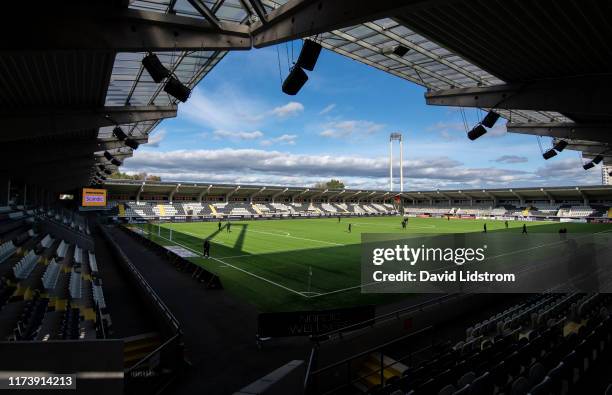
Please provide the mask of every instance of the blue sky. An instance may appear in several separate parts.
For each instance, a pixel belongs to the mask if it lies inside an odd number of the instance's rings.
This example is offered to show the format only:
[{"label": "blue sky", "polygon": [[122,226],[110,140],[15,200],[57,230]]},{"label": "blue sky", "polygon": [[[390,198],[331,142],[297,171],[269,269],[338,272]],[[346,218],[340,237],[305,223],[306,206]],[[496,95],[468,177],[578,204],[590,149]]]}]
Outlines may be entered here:
[{"label": "blue sky", "polygon": [[[401,132],[404,137],[404,172],[406,189],[440,189],[568,185],[601,183],[601,171],[599,166],[585,173],[578,152],[566,151],[546,162],[542,158],[536,137],[506,133],[503,119],[485,136],[473,142],[467,139],[459,111],[455,108],[426,106],[423,95],[425,88],[323,49],[314,71],[309,73],[309,80],[297,96],[287,96],[280,90],[279,57],[283,79],[287,74],[292,44],[283,46],[228,54],[195,88],[188,102],[180,105],[177,118],[163,121],[150,136],[150,144],[142,146],[124,165],[124,171],[157,174],[167,181],[187,181],[308,186],[333,177],[343,180],[349,187],[385,189],[388,185],[388,140],[390,132]],[[472,127],[482,114],[471,108],[466,114]],[[295,43],[293,50],[296,58],[300,43]],[[550,146],[550,140],[543,140],[545,149]]]}]

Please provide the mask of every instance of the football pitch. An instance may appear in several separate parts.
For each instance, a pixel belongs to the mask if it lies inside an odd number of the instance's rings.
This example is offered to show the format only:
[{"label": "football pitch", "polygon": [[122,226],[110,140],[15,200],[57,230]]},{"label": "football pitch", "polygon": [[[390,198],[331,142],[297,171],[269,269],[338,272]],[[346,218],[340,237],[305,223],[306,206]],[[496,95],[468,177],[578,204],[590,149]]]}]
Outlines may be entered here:
[{"label": "football pitch", "polygon": [[[290,311],[347,307],[356,305],[388,303],[411,296],[407,294],[362,294],[360,285],[361,233],[395,233],[407,236],[414,235],[482,232],[485,222],[489,232],[522,232],[523,223],[527,225],[529,233],[536,232],[557,233],[560,228],[567,228],[569,233],[593,233],[611,231],[610,225],[596,224],[509,221],[507,230],[503,221],[483,220],[452,220],[429,218],[410,218],[406,229],[402,229],[400,217],[355,217],[342,219],[332,218],[269,220],[232,221],[228,232],[227,222],[198,222],[165,223],[140,225],[156,243],[168,246],[181,246],[199,255],[188,259],[218,276],[227,291],[253,304],[262,312]],[[207,259],[201,256],[203,241],[207,237],[211,242],[211,257]],[[348,231],[349,223],[352,229]]]}]

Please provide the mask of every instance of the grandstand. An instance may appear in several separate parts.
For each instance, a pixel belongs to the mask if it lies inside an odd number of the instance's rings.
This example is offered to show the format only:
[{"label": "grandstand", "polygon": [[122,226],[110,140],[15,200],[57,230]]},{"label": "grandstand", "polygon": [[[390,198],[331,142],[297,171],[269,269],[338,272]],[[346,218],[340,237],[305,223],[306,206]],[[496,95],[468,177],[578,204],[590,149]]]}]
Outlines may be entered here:
[{"label": "grandstand", "polygon": [[[97,394],[230,394],[491,395],[612,394],[612,329],[609,264],[612,185],[593,186],[408,190],[387,190],[265,185],[204,183],[110,179],[165,119],[179,116],[178,104],[187,101],[192,90],[233,52],[284,44],[290,72],[282,85],[283,92],[296,94],[322,49],[423,87],[425,105],[459,107],[470,140],[488,131],[501,116],[508,132],[551,138],[552,148],[540,152],[547,159],[565,150],[580,154],[584,171],[601,164],[605,181],[611,164],[610,111],[612,6],[607,1],[446,0],[434,1],[352,0],[96,0],[85,2],[6,2],[0,53],[0,115],[4,120],[0,148],[0,391],[49,391],[41,383],[32,387],[14,377],[67,380],[60,393]],[[429,292],[372,292],[362,269],[372,263],[364,251],[386,236],[385,242],[435,240],[450,235],[455,250],[476,237],[502,258],[506,272],[520,271],[533,293],[473,293],[469,285]],[[288,46],[304,39],[296,63],[289,64]],[[463,109],[483,111],[475,125],[469,125]],[[571,171],[561,166],[549,168],[561,182]],[[555,285],[542,290],[536,286],[545,275]],[[385,102],[385,92],[375,91],[376,101]]]}]

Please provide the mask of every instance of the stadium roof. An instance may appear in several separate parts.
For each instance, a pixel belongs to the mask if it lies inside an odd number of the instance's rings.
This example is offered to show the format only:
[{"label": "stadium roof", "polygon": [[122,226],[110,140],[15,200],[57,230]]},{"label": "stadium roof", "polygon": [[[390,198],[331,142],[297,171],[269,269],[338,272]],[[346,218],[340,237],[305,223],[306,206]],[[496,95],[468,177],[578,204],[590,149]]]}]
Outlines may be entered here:
[{"label": "stadium roof", "polygon": [[408,191],[404,192],[358,189],[320,189],[314,188],[253,185],[221,184],[137,181],[133,180],[113,180],[106,181],[106,186],[110,194],[135,196],[143,193],[151,195],[170,196],[179,195],[201,197],[208,195],[219,196],[259,196],[263,197],[282,196],[300,196],[304,198],[320,197],[325,198],[353,198],[386,199],[399,195],[412,199],[418,200],[437,199],[475,199],[489,200],[493,198],[503,199],[548,200],[553,199],[564,200],[583,200],[584,198],[596,200],[612,200],[612,186],[579,186],[532,188],[507,188],[421,191]]},{"label": "stadium roof", "polygon": [[[103,157],[104,150],[121,160],[132,155],[132,150],[112,135],[113,126],[119,125],[138,142],[146,143],[150,131],[164,118],[176,116],[177,104],[143,69],[140,62],[147,51],[154,51],[165,65],[188,87],[194,87],[231,50],[246,50],[310,36],[330,50],[428,88],[427,104],[494,109],[510,120],[508,131],[568,139],[570,149],[581,150],[588,159],[603,153],[605,162],[610,162],[612,112],[608,104],[607,87],[611,86],[612,45],[607,38],[612,34],[612,4],[598,0],[576,2],[508,0],[437,1],[349,0],[320,1],[310,0],[92,0],[84,6],[76,0],[31,7],[27,2],[10,5],[29,18],[20,35],[15,36],[10,20],[17,13],[5,11],[4,35],[12,38],[0,44],[0,102],[5,131],[0,136],[3,151],[2,172],[58,190],[86,184],[101,164],[112,170],[116,167]],[[399,44],[409,50],[403,57],[386,50]],[[31,166],[23,167],[24,157]]]}]

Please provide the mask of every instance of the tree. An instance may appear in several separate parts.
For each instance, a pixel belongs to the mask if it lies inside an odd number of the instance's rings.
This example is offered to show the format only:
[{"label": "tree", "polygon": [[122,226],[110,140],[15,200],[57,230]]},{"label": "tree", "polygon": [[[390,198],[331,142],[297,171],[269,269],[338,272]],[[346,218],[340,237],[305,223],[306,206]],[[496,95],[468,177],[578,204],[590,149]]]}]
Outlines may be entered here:
[{"label": "tree", "polygon": [[330,181],[326,182],[322,182],[316,183],[313,187],[317,189],[343,189],[345,188],[345,184],[339,180],[335,179],[331,179]]},{"label": "tree", "polygon": [[113,179],[136,180],[157,181],[161,181],[161,177],[160,176],[152,175],[148,175],[148,174],[144,172],[132,175],[130,175],[126,173],[122,173],[118,171],[110,175],[109,178]]}]

